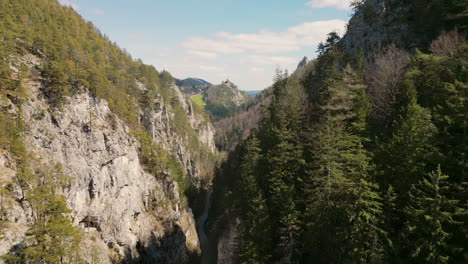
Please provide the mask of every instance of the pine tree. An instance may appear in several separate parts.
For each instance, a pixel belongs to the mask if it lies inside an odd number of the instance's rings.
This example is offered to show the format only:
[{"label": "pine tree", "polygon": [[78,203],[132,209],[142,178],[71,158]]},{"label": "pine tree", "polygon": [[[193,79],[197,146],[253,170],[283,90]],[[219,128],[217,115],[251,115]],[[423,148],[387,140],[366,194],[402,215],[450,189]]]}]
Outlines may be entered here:
[{"label": "pine tree", "polygon": [[65,102],[65,96],[70,96],[69,86],[68,88],[69,82],[68,78],[64,72],[64,68],[62,64],[54,61],[47,64],[42,73],[45,78],[47,78],[47,90],[46,92],[48,96],[51,103],[55,106],[62,106]]},{"label": "pine tree", "polygon": [[449,263],[449,255],[447,242],[451,235],[447,231],[447,225],[453,222],[453,213],[459,201],[451,200],[446,196],[449,190],[448,177],[441,172],[440,167],[436,171],[432,172],[425,178],[418,183],[412,185],[409,194],[409,204],[404,210],[407,217],[406,229],[404,234],[405,242],[405,252],[408,260],[410,259],[416,263]]},{"label": "pine tree", "polygon": [[6,54],[5,53],[0,50],[0,91],[10,88],[11,80],[11,76],[12,72],[7,62],[4,58],[6,57]]},{"label": "pine tree", "polygon": [[15,180],[20,186],[24,188],[29,187],[33,178],[33,174],[31,169],[29,165],[29,156],[26,150],[22,135],[23,135],[23,130],[24,122],[20,116],[16,116],[16,120],[12,123],[13,127],[11,129],[11,140],[9,145],[10,151],[13,155],[17,164],[17,170]]},{"label": "pine tree", "polygon": [[360,181],[353,184],[353,198],[354,202],[347,208],[349,221],[349,235],[347,241],[347,251],[345,254],[344,262],[349,263],[382,263],[385,258],[385,254],[386,232],[382,229],[383,223],[383,218],[382,203],[377,185],[369,181],[364,173]]},{"label": "pine tree", "polygon": [[308,210],[311,220],[309,234],[309,238],[315,249],[317,256],[322,262],[355,263],[378,263],[384,256],[386,235],[382,228],[383,222],[382,202],[376,185],[368,174],[371,168],[369,154],[365,151],[359,138],[347,132],[342,121],[338,118],[328,115],[325,120],[315,139],[313,166],[310,175],[310,193]]},{"label": "pine tree", "polygon": [[412,184],[417,182],[420,178],[434,162],[437,157],[438,152],[433,143],[434,137],[437,132],[437,128],[432,124],[430,111],[420,106],[415,103],[411,103],[407,107],[404,114],[401,116],[399,121],[395,124],[392,138],[387,144],[383,145],[378,157],[384,159],[378,163],[382,165],[381,169],[385,172],[382,182],[384,188],[390,184],[395,186],[397,193],[402,194],[406,193]]},{"label": "pine tree", "polygon": [[269,205],[271,212],[271,218],[273,221],[273,227],[276,232],[274,236],[275,240],[278,241],[277,258],[281,258],[283,262],[289,263],[294,256],[297,245],[295,243],[300,230],[299,219],[299,206],[297,198],[299,194],[297,191],[298,183],[297,181],[300,180],[302,167],[304,164],[301,147],[296,145],[292,141],[292,135],[287,131],[276,130],[278,137],[282,140],[265,154],[268,161],[268,170],[267,181],[268,187]]},{"label": "pine tree", "polygon": [[466,45],[460,47],[461,52],[454,57],[439,57],[418,53],[413,60],[414,68],[411,73],[406,84],[409,88],[417,91],[417,100],[420,105],[431,112],[432,122],[440,131],[436,138],[435,144],[445,156],[445,160],[440,163],[444,171],[451,176],[451,181],[461,183],[467,180],[468,176],[468,160],[466,156],[468,152],[468,88],[467,90],[468,74],[468,46]]},{"label": "pine tree", "polygon": [[241,211],[242,223],[240,228],[241,232],[240,251],[240,255],[242,263],[268,263],[268,260],[271,256],[269,252],[271,231],[269,227],[269,221],[268,210],[264,196],[263,191],[258,184],[258,164],[260,157],[259,141],[254,133],[248,140],[244,142],[240,167],[240,175]]},{"label": "pine tree", "polygon": [[71,221],[67,216],[71,211],[68,207],[63,196],[56,193],[56,188],[64,184],[64,178],[60,165],[56,165],[53,172],[47,172],[44,176],[39,179],[39,184],[30,191],[28,198],[31,204],[35,218],[34,222],[27,233],[29,244],[24,250],[25,259],[34,263],[69,263],[76,260],[76,254],[81,237],[79,230],[73,226]]},{"label": "pine tree", "polygon": [[385,258],[385,252],[386,234],[383,229],[383,218],[382,203],[378,188],[370,174],[372,167],[370,163],[370,154],[364,149],[363,142],[369,141],[366,137],[367,119],[370,108],[364,85],[357,75],[348,64],[341,73],[337,72],[337,62],[340,53],[333,53],[333,47],[319,59],[318,66],[322,65],[325,75],[321,77],[320,92],[314,99],[313,109],[319,114],[312,124],[311,151],[312,159],[308,183],[309,203],[307,212],[310,222],[307,238],[315,248],[311,254],[321,262],[332,263],[376,263]]},{"label": "pine tree", "polygon": [[400,233],[401,228],[399,225],[402,212],[397,206],[398,195],[396,193],[392,185],[391,184],[383,194],[383,220],[384,218],[383,228],[387,235],[387,239],[384,241],[384,245],[387,257],[389,263],[400,263],[397,258],[398,254],[398,248],[396,244]]},{"label": "pine tree", "polygon": [[330,205],[335,204],[333,197],[335,197],[335,193],[340,193],[346,185],[350,184],[350,179],[346,177],[345,170],[346,163],[345,159],[347,156],[345,152],[349,150],[352,142],[346,138],[347,136],[344,130],[344,124],[337,119],[327,115],[323,124],[317,135],[314,148],[315,164],[316,168],[313,175],[314,186],[317,186],[316,195],[322,196],[321,200]]},{"label": "pine tree", "polygon": [[468,182],[465,182],[461,184],[451,184],[450,192],[448,196],[455,200],[459,201],[456,208],[453,209],[453,220],[448,226],[447,230],[451,235],[448,242],[449,251],[451,259],[450,260],[451,263],[461,263],[468,262],[468,235]]},{"label": "pine tree", "polygon": [[265,194],[269,210],[273,233],[272,238],[276,243],[273,259],[288,263],[298,258],[298,238],[301,230],[299,218],[303,207],[300,197],[305,162],[303,156],[303,149],[300,143],[300,134],[305,107],[306,96],[303,87],[293,76],[279,81],[274,85],[272,102],[269,108],[268,117],[262,132],[262,149],[266,151],[263,155],[262,165],[265,172],[259,183],[265,186]]},{"label": "pine tree", "polygon": [[339,36],[337,32],[330,32],[327,36],[327,41],[326,39],[325,43],[321,42],[318,47],[318,50],[317,50],[320,55],[324,55],[327,52],[332,48],[334,48],[341,38]]}]

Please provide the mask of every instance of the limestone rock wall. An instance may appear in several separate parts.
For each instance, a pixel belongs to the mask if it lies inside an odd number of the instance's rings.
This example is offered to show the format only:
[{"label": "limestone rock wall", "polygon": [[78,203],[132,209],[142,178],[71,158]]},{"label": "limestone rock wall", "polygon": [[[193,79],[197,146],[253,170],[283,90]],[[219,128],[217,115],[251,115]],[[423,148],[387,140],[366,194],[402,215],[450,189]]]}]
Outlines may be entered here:
[{"label": "limestone rock wall", "polygon": [[[406,38],[410,29],[408,25],[398,19],[407,12],[404,6],[399,5],[396,0],[368,0],[364,2],[366,6],[358,10],[349,21],[346,33],[341,40],[339,45],[347,52],[353,55],[359,54],[359,49],[363,49],[366,54],[370,54],[374,51],[391,44],[394,44],[400,47],[406,46],[409,44]],[[390,6],[399,6],[391,10]]]},{"label": "limestone rock wall", "polygon": [[[190,208],[182,208],[177,184],[168,174],[152,175],[145,172],[138,155],[139,142],[130,134],[130,130],[116,115],[111,112],[105,100],[93,98],[86,92],[75,94],[60,110],[51,110],[41,92],[42,83],[39,77],[24,80],[23,84],[28,94],[28,99],[22,103],[20,108],[8,99],[1,100],[0,105],[20,114],[26,125],[24,135],[24,139],[27,150],[34,158],[33,168],[46,168],[58,163],[62,165],[64,173],[69,179],[69,186],[59,191],[66,197],[74,225],[79,226],[83,233],[81,251],[83,259],[90,263],[114,263],[118,261],[156,263],[185,263],[189,261],[190,256],[200,254],[200,248],[195,222]],[[16,164],[8,151],[0,151],[0,185],[9,187],[10,193],[5,202],[9,207],[8,221],[3,233],[0,237],[0,256],[23,246],[26,232],[32,221],[31,209],[22,189],[14,183]],[[170,118],[174,115],[170,106],[160,100],[160,110],[140,110],[140,118],[156,141],[169,152],[175,153],[186,169],[189,177],[200,178],[199,164],[188,149],[182,137],[171,126]],[[202,117],[192,112],[192,104],[180,94],[179,99],[190,123],[199,136],[198,140],[214,153],[214,128]],[[28,55],[21,59],[32,69],[40,63],[38,59]]]}]

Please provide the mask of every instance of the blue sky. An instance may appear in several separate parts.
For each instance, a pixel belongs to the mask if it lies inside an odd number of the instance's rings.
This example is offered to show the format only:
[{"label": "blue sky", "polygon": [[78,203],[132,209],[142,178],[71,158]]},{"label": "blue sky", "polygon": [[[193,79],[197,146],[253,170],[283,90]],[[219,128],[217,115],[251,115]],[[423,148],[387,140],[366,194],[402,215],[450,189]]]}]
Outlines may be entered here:
[{"label": "blue sky", "polygon": [[216,84],[228,78],[244,90],[261,90],[271,85],[275,67],[279,67],[293,71],[303,56],[315,57],[316,45],[325,38],[327,33],[334,30],[344,34],[345,26],[351,15],[348,0],[178,0],[59,0],[62,4],[71,6],[87,20],[92,21],[103,33],[107,35],[121,47],[126,49],[133,57],[142,59],[145,63],[154,65],[158,70],[168,70],[175,78],[198,77]]}]

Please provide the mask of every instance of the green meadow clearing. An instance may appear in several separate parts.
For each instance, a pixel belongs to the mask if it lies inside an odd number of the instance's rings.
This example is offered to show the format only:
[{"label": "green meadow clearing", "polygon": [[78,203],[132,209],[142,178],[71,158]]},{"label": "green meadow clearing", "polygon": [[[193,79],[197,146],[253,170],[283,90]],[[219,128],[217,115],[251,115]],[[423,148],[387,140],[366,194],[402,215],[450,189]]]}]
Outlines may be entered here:
[{"label": "green meadow clearing", "polygon": [[204,95],[202,94],[196,94],[198,95],[194,95],[189,98],[196,104],[202,107],[204,107],[206,104],[204,100]]}]

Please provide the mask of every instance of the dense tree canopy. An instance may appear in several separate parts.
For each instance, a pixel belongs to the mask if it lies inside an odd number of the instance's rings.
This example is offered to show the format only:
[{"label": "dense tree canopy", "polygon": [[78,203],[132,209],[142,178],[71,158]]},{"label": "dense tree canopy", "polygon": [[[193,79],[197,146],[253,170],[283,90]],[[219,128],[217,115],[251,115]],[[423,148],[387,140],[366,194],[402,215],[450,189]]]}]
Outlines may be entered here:
[{"label": "dense tree canopy", "polygon": [[[231,214],[241,217],[239,254],[241,263],[463,263],[468,261],[466,253],[466,207],[467,137],[466,130],[468,91],[466,42],[459,33],[444,33],[431,45],[433,54],[425,54],[417,51],[412,55],[393,46],[385,47],[370,61],[350,57],[337,47],[338,36],[330,34],[327,42],[320,46],[320,57],[308,66],[314,68],[305,75],[292,74],[288,77],[278,74],[272,90],[272,100],[259,130],[240,145],[237,154],[241,157],[229,159],[231,173],[220,172],[220,182],[225,175],[235,178],[223,183],[224,193],[229,193],[230,202],[223,205],[237,210]],[[460,44],[456,47],[445,38],[450,38]],[[223,195],[217,194],[221,201],[226,201]]]}]

